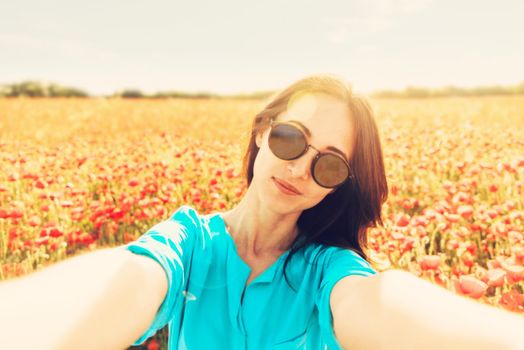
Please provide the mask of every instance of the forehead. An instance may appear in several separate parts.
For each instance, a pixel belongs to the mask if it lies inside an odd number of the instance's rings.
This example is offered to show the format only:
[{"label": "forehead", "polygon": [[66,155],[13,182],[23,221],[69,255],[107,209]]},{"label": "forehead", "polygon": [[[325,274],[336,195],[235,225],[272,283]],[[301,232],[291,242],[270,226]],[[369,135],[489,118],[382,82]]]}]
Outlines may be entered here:
[{"label": "forehead", "polygon": [[311,131],[310,141],[314,146],[321,147],[333,146],[343,151],[345,155],[350,155],[354,127],[350,115],[349,107],[342,101],[337,98],[324,94],[308,94],[291,101],[287,109],[278,118],[279,121],[298,121]]}]

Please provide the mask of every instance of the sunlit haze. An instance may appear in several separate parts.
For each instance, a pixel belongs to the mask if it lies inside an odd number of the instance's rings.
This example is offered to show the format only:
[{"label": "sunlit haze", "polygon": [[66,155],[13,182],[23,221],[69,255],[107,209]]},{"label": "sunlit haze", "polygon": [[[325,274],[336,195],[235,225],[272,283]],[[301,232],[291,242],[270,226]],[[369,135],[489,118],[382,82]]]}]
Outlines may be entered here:
[{"label": "sunlit haze", "polygon": [[148,93],[165,90],[196,92],[235,93],[278,89],[304,75],[323,72],[339,74],[352,82],[355,90],[365,92],[381,89],[402,89],[408,86],[440,87],[450,85],[465,87],[500,84],[511,85],[523,81],[524,46],[521,41],[524,30],[524,2],[520,1],[381,0],[303,1],[180,1],[94,0],[82,2],[60,0],[38,1],[17,0],[0,2],[0,85],[31,79],[78,87],[92,94],[107,94],[123,88],[136,88]]}]

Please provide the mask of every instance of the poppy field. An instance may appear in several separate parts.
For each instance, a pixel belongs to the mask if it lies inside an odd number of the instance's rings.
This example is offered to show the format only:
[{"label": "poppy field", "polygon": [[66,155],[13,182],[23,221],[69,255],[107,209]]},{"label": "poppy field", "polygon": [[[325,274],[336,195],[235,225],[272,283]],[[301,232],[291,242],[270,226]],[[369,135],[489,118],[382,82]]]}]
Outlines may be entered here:
[{"label": "poppy field", "polygon": [[[192,99],[139,100],[111,99],[20,99],[0,99],[0,280],[21,276],[82,252],[123,244],[136,239],[155,223],[165,219],[182,204],[189,204],[202,213],[227,210],[238,202],[246,189],[241,174],[241,159],[248,140],[252,118],[264,105],[264,100]],[[454,292],[509,311],[524,314],[524,97],[509,97],[406,99],[371,99],[381,137],[389,188],[389,198],[383,208],[384,226],[369,229],[369,253],[377,270],[404,269]]]}]

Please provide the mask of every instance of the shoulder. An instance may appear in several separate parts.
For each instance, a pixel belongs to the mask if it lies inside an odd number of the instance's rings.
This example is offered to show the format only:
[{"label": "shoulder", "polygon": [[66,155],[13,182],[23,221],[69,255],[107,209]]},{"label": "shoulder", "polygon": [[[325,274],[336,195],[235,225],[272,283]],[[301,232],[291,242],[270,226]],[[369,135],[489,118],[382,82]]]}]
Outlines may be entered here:
[{"label": "shoulder", "polygon": [[355,250],[348,248],[344,248],[316,243],[310,243],[303,250],[306,261],[315,265],[319,268],[318,270],[325,278],[327,275],[340,274],[356,274],[367,275],[376,273],[376,271],[372,265]]},{"label": "shoulder", "polygon": [[139,238],[138,241],[153,240],[166,244],[168,240],[173,243],[189,242],[198,238],[201,226],[199,213],[193,208],[187,205],[182,205],[177,209],[165,220],[158,222],[148,229],[146,233]]},{"label": "shoulder", "polygon": [[185,204],[180,206],[176,211],[172,213],[169,219],[179,221],[187,224],[194,227],[201,227],[206,228],[210,225],[211,219],[215,217],[215,214],[205,214],[199,213],[196,209],[189,205]]},{"label": "shoulder", "polygon": [[200,219],[200,215],[197,211],[197,210],[192,207],[188,205],[181,205],[178,209],[171,214],[169,218],[171,220],[175,220],[182,221],[196,225]]},{"label": "shoulder", "polygon": [[[332,322],[345,318],[337,315],[344,315],[346,300],[351,299],[358,303],[359,301],[358,293],[365,293],[366,288],[363,288],[363,281],[369,281],[376,272],[366,260],[356,251],[349,249],[333,246],[320,245],[319,260],[321,274],[319,290],[315,301],[319,311],[319,320],[324,339],[329,348],[342,348],[333,331],[335,326],[340,322]],[[359,313],[354,313],[355,317],[359,317]]]},{"label": "shoulder", "polygon": [[333,313],[335,315],[339,309],[349,301],[356,301],[354,302],[362,301],[367,296],[374,294],[372,292],[378,285],[375,281],[379,278],[379,273],[366,276],[360,275],[350,275],[343,277],[334,284],[330,297],[330,306]]},{"label": "shoulder", "polygon": [[192,207],[188,205],[182,205],[171,214],[169,218],[155,225],[151,230],[164,229],[168,229],[171,227],[177,227],[181,225],[187,228],[193,228],[199,226],[200,216],[198,212]]},{"label": "shoulder", "polygon": [[360,275],[367,276],[378,273],[377,272],[368,261],[361,256],[357,251],[349,248],[343,248],[334,246],[330,246],[325,248],[323,261],[324,271],[327,274],[331,272],[338,271],[343,274]]}]

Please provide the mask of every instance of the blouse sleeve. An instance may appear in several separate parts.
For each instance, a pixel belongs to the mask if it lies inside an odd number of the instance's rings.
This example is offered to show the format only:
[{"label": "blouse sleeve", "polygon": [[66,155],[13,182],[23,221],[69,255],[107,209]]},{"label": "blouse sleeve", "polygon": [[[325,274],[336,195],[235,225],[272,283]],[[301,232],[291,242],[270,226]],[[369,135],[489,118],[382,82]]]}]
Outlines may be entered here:
[{"label": "blouse sleeve", "polygon": [[165,271],[168,281],[168,289],[165,298],[160,306],[152,323],[142,336],[135,341],[132,345],[139,345],[166,325],[174,316],[179,308],[177,306],[181,301],[181,294],[185,287],[191,255],[195,246],[197,214],[194,209],[188,206],[182,206],[166,220],[157,224],[136,240],[127,244],[124,248],[136,254],[144,255],[158,262]]},{"label": "blouse sleeve", "polygon": [[335,284],[342,278],[350,275],[371,276],[377,273],[365,259],[352,250],[335,247],[334,251],[329,257],[324,267],[324,271],[319,291],[316,300],[316,306],[319,312],[319,319],[321,336],[325,344],[331,350],[343,350],[335,336],[333,328],[333,319],[330,304],[330,295]]}]

